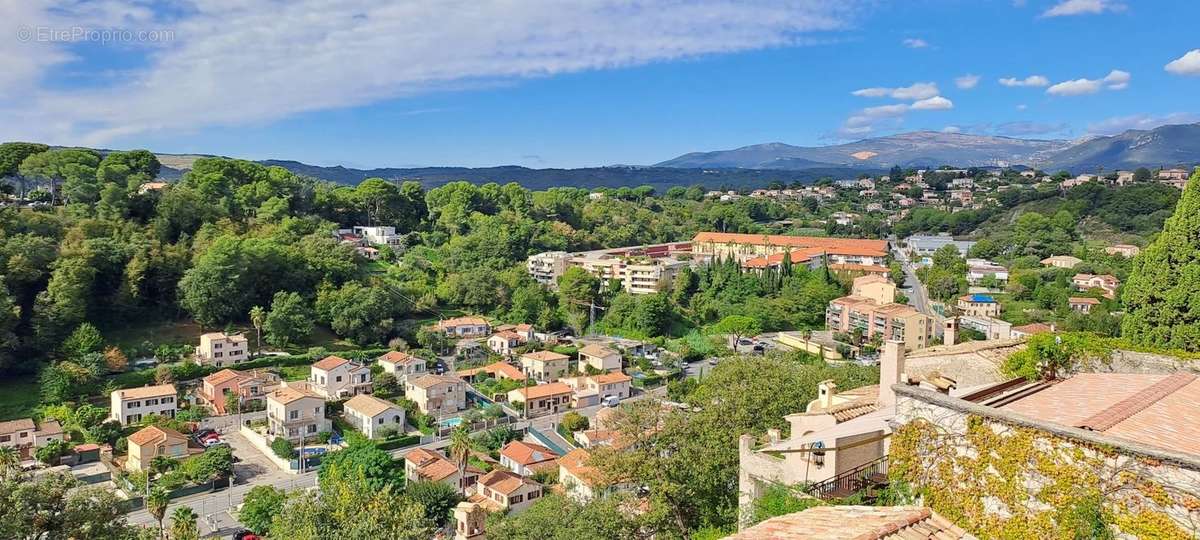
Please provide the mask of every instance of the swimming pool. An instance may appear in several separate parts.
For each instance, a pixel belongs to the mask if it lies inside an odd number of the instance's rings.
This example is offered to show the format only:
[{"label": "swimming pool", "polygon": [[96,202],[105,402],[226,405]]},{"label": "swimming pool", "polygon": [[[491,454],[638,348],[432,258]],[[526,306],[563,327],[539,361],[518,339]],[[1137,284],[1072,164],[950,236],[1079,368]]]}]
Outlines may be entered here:
[{"label": "swimming pool", "polygon": [[440,420],[438,423],[439,426],[444,428],[449,427],[456,427],[463,423],[463,419],[460,417],[447,418],[449,419]]}]

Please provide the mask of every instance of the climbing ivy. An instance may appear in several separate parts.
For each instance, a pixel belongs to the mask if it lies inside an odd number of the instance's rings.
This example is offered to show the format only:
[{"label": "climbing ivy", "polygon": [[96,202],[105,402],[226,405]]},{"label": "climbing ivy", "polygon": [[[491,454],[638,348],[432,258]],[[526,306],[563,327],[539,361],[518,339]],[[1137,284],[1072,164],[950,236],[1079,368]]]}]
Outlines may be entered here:
[{"label": "climbing ivy", "polygon": [[[1191,494],[1177,493],[1144,477],[1135,465],[1148,465],[1135,459],[1117,460],[1112,449],[1068,440],[1041,431],[988,421],[978,416],[966,416],[965,433],[956,433],[920,417],[899,428],[892,436],[889,458],[889,475],[893,481],[907,482],[934,510],[983,539],[1012,540],[1031,538],[1063,539],[1114,538],[1114,529],[1138,538],[1177,539],[1194,538],[1163,512],[1164,508],[1200,506]],[[1119,461],[1128,464],[1114,474],[1112,464]]]}]

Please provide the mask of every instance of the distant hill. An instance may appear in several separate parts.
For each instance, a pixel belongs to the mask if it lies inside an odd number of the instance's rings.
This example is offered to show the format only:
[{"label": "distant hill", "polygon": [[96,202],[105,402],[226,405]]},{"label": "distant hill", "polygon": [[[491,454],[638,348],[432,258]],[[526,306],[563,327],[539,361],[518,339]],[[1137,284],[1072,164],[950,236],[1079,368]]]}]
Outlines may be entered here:
[{"label": "distant hill", "polygon": [[1148,131],[1132,130],[1114,136],[1096,137],[1081,141],[1046,140],[923,131],[866,139],[850,143],[819,147],[801,147],[776,142],[718,151],[690,153],[656,164],[657,167],[716,167],[758,169],[861,168],[886,169],[897,165],[903,167],[933,167],[943,165],[963,167],[1008,166],[1026,165],[1051,170],[1066,169],[1079,172],[1102,166],[1108,169],[1184,165],[1200,163],[1200,124],[1162,126]]},{"label": "distant hill", "polygon": [[401,180],[417,180],[427,187],[434,187],[461,180],[477,183],[495,182],[500,183],[516,182],[529,189],[539,190],[557,186],[598,187],[613,187],[650,185],[661,191],[673,186],[687,186],[698,184],[710,188],[725,186],[735,189],[745,187],[761,187],[772,181],[791,182],[810,182],[824,176],[843,178],[860,174],[863,170],[840,167],[814,168],[791,170],[757,170],[730,168],[699,169],[695,168],[619,166],[566,169],[534,169],[516,166],[504,166],[480,168],[446,167],[360,169],[341,167],[322,167],[294,161],[264,160],[263,164],[283,167],[297,173],[349,185],[353,185],[372,177]]},{"label": "distant hill", "polygon": [[1110,170],[1117,169],[1131,169],[1143,166],[1149,167],[1200,164],[1200,123],[1194,124],[1160,126],[1151,130],[1130,130],[1115,136],[1093,138],[1074,145],[1048,156],[1045,162],[1045,168],[1071,170],[1075,172],[1090,171],[1100,167]]},{"label": "distant hill", "polygon": [[889,168],[896,165],[903,167],[928,167],[946,165],[966,167],[989,166],[1007,166],[1020,163],[1026,163],[1069,146],[1068,141],[1020,139],[1005,137],[921,131],[856,141],[851,143],[819,147],[805,147],[776,143],[754,145],[730,150],[687,154],[656,164],[660,167],[734,167],[756,169],[800,169],[816,167]]}]

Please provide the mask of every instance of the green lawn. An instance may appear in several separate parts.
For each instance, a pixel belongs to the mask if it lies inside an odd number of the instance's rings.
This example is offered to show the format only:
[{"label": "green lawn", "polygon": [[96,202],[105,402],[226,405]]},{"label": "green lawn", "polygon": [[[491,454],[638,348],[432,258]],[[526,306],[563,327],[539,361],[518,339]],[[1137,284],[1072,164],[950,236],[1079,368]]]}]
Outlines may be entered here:
[{"label": "green lawn", "polygon": [[10,378],[0,379],[0,421],[31,417],[39,401],[39,387],[34,376],[31,375],[19,378]]},{"label": "green lawn", "polygon": [[111,328],[100,328],[107,344],[116,346],[124,350],[128,350],[138,347],[144,342],[149,342],[156,346],[161,344],[198,343],[201,330],[199,323],[189,320],[178,321],[157,321],[141,323],[134,323]]},{"label": "green lawn", "polygon": [[310,373],[310,366],[306,365],[301,365],[297,366],[286,366],[279,368],[279,375],[286,381],[294,381],[306,379]]}]

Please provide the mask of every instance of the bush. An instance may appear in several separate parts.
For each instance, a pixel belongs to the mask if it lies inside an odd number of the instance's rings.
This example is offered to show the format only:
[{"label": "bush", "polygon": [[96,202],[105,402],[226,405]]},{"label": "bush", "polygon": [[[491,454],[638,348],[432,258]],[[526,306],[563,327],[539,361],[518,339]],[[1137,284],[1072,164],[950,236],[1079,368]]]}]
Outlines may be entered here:
[{"label": "bush", "polygon": [[560,425],[570,433],[588,429],[589,425],[588,418],[575,411],[568,411],[563,417]]},{"label": "bush", "polygon": [[295,457],[295,450],[294,446],[290,441],[283,437],[276,437],[271,443],[271,450],[279,457],[285,459],[291,459]]},{"label": "bush", "polygon": [[69,448],[65,442],[60,440],[50,440],[46,445],[36,450],[35,456],[38,461],[49,465],[57,465],[59,458],[69,452]]}]

